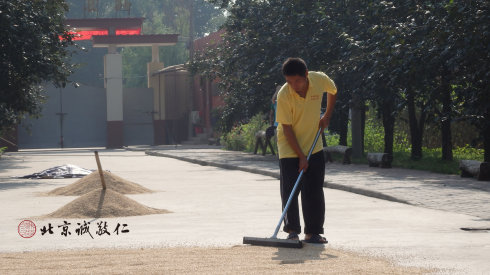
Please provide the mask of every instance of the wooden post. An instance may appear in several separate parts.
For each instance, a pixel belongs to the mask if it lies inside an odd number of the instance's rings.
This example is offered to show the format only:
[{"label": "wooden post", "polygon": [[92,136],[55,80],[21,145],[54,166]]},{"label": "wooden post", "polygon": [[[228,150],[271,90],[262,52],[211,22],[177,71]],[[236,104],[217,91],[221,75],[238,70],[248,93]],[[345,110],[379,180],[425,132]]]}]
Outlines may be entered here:
[{"label": "wooden post", "polygon": [[99,173],[101,180],[102,186],[105,191],[106,187],[106,186],[104,178],[103,172],[100,161],[98,153],[98,151],[95,151],[95,156],[98,168]]}]

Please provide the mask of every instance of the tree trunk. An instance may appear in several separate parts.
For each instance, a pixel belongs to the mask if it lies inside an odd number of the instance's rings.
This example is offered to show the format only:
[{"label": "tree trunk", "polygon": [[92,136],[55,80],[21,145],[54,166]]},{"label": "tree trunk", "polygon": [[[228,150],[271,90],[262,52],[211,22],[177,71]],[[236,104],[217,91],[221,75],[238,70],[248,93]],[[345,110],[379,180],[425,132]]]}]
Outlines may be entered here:
[{"label": "tree trunk", "polygon": [[451,98],[451,94],[450,86],[445,76],[442,76],[442,80],[443,82],[441,86],[442,97],[442,101],[443,107],[442,106],[441,129],[442,153],[442,160],[446,160],[451,161],[453,160],[452,143],[451,122],[452,122],[451,116],[452,110],[451,106],[452,104]]},{"label": "tree trunk", "polygon": [[341,121],[339,129],[339,145],[347,146],[348,127],[349,117],[348,119],[349,108],[347,107],[343,108],[335,115],[339,115],[340,117],[340,121]]},{"label": "tree trunk", "polygon": [[361,142],[362,140],[361,147],[363,153],[364,151],[364,143],[365,131],[366,113],[366,106],[364,102],[363,102],[361,106]]},{"label": "tree trunk", "polygon": [[361,101],[359,96],[353,95],[351,105],[351,124],[352,146],[352,156],[355,158],[360,158],[363,156],[362,145],[363,141],[361,139]]},{"label": "tree trunk", "polygon": [[194,1],[188,1],[187,6],[189,13],[189,57],[190,63],[192,63],[194,59],[194,33],[195,29],[194,22]]},{"label": "tree trunk", "polygon": [[490,123],[487,122],[485,127],[482,132],[483,133],[484,147],[484,162],[490,162]]},{"label": "tree trunk", "polygon": [[442,148],[442,160],[446,160],[450,161],[453,160],[452,146],[451,127],[451,123],[450,118],[448,118],[441,122],[441,128]]},{"label": "tree trunk", "polygon": [[385,101],[383,104],[382,111],[382,115],[384,131],[384,153],[386,153],[390,155],[393,155],[394,129],[395,118],[394,113],[394,107],[392,102]]},{"label": "tree trunk", "polygon": [[347,146],[348,131],[349,123],[349,113],[350,107],[348,103],[351,99],[351,93],[343,87],[345,87],[344,82],[342,78],[340,78],[337,87],[339,91],[345,91],[338,94],[337,101],[334,112],[334,116],[337,117],[338,115],[338,123],[335,128],[339,135],[339,145]]},{"label": "tree trunk", "polygon": [[415,160],[422,158],[422,144],[423,128],[425,117],[421,113],[420,123],[417,122],[415,106],[415,101],[414,96],[412,91],[407,91],[407,102],[409,119],[409,123],[411,139],[412,150],[411,151],[411,158]]}]

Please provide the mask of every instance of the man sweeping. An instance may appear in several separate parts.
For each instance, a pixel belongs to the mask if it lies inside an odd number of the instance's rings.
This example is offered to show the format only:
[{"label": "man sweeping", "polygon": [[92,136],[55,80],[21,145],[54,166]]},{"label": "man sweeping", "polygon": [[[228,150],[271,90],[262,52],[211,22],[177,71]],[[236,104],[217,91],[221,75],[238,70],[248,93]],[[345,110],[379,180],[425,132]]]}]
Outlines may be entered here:
[{"label": "man sweeping", "polygon": [[[285,206],[300,172],[304,169],[304,175],[291,204],[284,217],[284,231],[288,233],[288,240],[298,240],[301,229],[299,214],[298,197],[299,191],[301,195],[304,222],[305,243],[327,243],[326,238],[320,235],[324,233],[325,205],[323,189],[325,166],[322,144],[317,143],[308,162],[306,157],[314,140],[319,128],[323,131],[329,124],[335,104],[337,90],[335,84],[325,73],[308,71],[306,63],[301,58],[287,58],[282,67],[282,71],[287,83],[283,85],[277,96],[277,108],[276,119],[279,124],[277,130],[277,137],[280,167],[280,187],[283,210]],[[327,91],[327,107],[324,115],[320,118],[322,95]]]}]

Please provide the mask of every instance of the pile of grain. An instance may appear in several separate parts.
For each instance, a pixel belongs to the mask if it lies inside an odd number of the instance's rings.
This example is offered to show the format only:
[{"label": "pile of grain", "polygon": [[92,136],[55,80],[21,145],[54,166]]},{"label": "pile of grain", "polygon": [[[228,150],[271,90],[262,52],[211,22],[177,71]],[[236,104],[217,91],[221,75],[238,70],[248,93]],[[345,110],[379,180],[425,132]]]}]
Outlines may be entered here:
[{"label": "pile of grain", "polygon": [[[63,195],[68,196],[78,196],[86,194],[96,189],[98,189],[102,187],[100,176],[98,170],[92,173],[67,186],[58,188],[51,191],[44,195],[53,196]],[[104,171],[104,177],[107,189],[115,191],[122,194],[132,194],[149,193],[153,191],[133,182],[124,179],[116,175],[106,171]]]},{"label": "pile of grain", "polygon": [[162,209],[158,209],[147,207],[117,192],[110,189],[103,190],[102,188],[97,188],[62,207],[56,211],[40,218],[90,218],[113,217],[135,216],[155,214],[161,214],[170,213],[169,211]]},{"label": "pile of grain", "polygon": [[170,212],[166,210],[147,207],[123,195],[124,194],[132,194],[149,193],[153,191],[135,183],[124,179],[107,171],[103,171],[105,184],[107,189],[102,189],[101,179],[98,170],[90,174],[67,186],[55,189],[44,194],[50,196],[56,196],[60,195],[69,196],[82,196],[52,213],[39,218],[103,218],[146,215],[155,214],[163,214]]}]

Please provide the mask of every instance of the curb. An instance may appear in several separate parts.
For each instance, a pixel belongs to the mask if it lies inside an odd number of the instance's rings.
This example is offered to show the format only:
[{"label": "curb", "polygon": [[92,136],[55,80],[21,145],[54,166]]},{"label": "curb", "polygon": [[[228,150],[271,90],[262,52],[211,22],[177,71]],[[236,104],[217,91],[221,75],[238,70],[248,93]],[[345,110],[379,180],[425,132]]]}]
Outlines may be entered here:
[{"label": "curb", "polygon": [[236,166],[223,163],[211,162],[185,157],[175,156],[175,155],[158,152],[152,151],[145,151],[145,154],[155,156],[172,158],[201,165],[204,166],[212,166],[229,170],[237,170],[252,173],[259,174],[272,177],[279,179],[279,173],[275,172],[263,171],[251,168]]},{"label": "curb", "polygon": [[143,151],[145,152],[149,149],[141,148],[137,148],[125,146],[125,147],[122,148],[128,151],[139,152]]},{"label": "curb", "polygon": [[406,204],[408,205],[412,205],[412,204],[404,200],[402,200],[392,196],[384,194],[383,193],[371,190],[359,188],[343,185],[334,183],[330,183],[326,181],[324,183],[324,187],[332,189],[335,189],[353,193],[361,195],[375,198],[394,202]]},{"label": "curb", "polygon": [[[280,178],[279,172],[263,171],[258,169],[236,166],[223,163],[205,161],[186,157],[177,156],[170,154],[163,153],[154,151],[146,150],[145,153],[146,155],[171,158],[192,163],[198,164],[204,166],[212,166],[224,169],[231,170],[237,170],[257,174],[268,176],[278,179]],[[389,201],[411,205],[409,202],[375,191],[338,184],[325,181],[323,186],[326,188],[335,189],[366,196]]]}]

